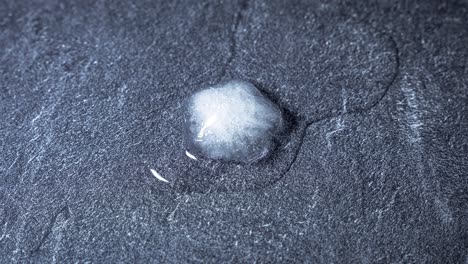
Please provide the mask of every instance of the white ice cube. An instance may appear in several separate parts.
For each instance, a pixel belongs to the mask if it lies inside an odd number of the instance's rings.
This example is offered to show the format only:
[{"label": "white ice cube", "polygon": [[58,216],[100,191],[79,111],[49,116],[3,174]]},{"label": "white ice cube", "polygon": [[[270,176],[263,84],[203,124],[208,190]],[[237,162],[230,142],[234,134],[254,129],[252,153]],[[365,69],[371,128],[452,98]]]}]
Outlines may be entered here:
[{"label": "white ice cube", "polygon": [[185,144],[189,153],[195,157],[202,156],[212,159],[219,159],[247,163],[252,163],[266,156],[274,149],[276,139],[282,132],[284,124],[280,108],[267,98],[249,82],[243,81],[231,81],[226,83],[207,88],[196,93],[188,100],[187,107]]}]

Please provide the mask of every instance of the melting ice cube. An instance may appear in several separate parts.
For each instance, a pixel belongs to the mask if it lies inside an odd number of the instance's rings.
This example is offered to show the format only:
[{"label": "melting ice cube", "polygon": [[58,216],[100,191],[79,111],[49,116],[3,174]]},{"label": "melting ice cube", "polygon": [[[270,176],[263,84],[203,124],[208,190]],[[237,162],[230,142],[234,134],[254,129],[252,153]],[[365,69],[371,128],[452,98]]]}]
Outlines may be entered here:
[{"label": "melting ice cube", "polygon": [[185,128],[185,142],[187,151],[193,158],[201,156],[211,159],[232,161],[244,163],[252,163],[269,155],[274,148],[277,140],[284,128],[284,122],[280,108],[266,97],[251,83],[244,81],[231,81],[226,83],[210,87],[193,94],[187,103],[187,108]]}]

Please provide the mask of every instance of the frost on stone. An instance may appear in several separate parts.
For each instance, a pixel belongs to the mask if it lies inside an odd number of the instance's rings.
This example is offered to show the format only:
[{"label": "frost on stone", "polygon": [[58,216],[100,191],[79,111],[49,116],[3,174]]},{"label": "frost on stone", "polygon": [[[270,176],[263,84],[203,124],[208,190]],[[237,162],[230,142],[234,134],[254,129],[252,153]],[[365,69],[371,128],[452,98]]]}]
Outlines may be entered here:
[{"label": "frost on stone", "polygon": [[284,123],[281,111],[278,106],[267,98],[249,82],[241,81],[232,81],[208,88],[195,93],[187,102],[185,142],[187,151],[193,158],[201,156],[211,159],[232,161],[244,163],[252,163],[268,156],[275,147],[276,141],[283,131]]}]

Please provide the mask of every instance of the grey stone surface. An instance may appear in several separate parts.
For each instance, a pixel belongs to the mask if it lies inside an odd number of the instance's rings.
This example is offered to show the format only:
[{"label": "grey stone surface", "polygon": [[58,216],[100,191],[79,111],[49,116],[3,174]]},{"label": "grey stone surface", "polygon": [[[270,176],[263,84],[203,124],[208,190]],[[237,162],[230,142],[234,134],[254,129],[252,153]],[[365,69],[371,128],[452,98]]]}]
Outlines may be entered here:
[{"label": "grey stone surface", "polygon": [[[468,259],[468,31],[468,9],[466,1],[361,1],[136,1],[15,1],[0,1],[0,262],[162,262],[179,263],[206,262],[415,263],[465,263]],[[185,156],[182,146],[182,103],[194,92],[208,85],[232,78],[250,80],[287,113],[291,143],[278,149],[270,159],[252,165],[214,162],[195,163]],[[153,169],[170,182],[159,181],[149,170]]]}]

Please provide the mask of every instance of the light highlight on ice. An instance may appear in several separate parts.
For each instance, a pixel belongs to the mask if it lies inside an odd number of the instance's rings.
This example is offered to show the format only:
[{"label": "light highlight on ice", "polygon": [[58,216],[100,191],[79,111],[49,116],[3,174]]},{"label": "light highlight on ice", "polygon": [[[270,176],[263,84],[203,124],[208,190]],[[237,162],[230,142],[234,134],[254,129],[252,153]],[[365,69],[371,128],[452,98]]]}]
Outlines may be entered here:
[{"label": "light highlight on ice", "polygon": [[164,182],[168,183],[168,181],[160,175],[159,176],[159,172],[158,174],[154,169],[150,169],[150,170],[153,175],[154,176],[159,180],[163,181]]}]

